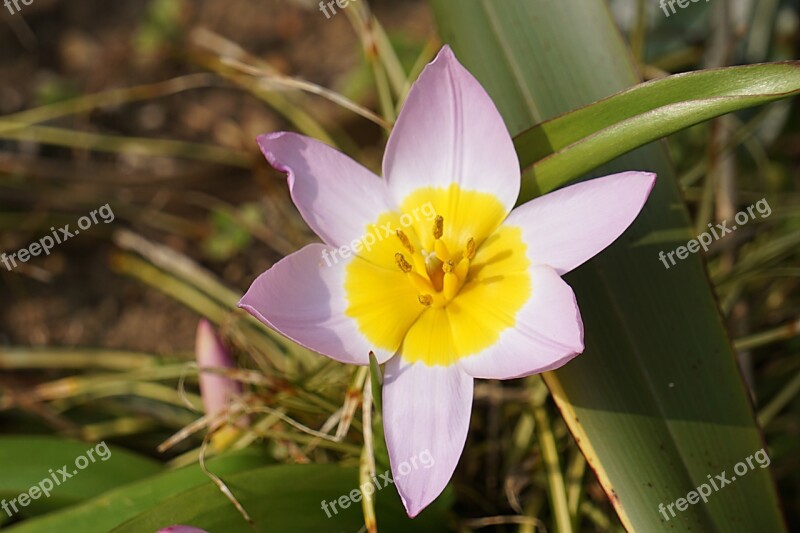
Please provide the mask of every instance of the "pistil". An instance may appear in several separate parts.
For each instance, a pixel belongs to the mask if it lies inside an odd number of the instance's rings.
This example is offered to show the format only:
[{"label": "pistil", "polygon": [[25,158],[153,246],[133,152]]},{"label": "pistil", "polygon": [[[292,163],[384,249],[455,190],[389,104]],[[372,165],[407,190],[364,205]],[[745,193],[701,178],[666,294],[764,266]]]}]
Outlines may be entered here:
[{"label": "pistil", "polygon": [[454,298],[467,280],[470,264],[476,253],[476,244],[472,236],[468,239],[463,253],[457,250],[455,254],[450,251],[442,238],[444,234],[444,218],[440,215],[435,218],[432,232],[434,239],[434,249],[431,253],[415,246],[402,230],[396,230],[396,234],[403,248],[412,257],[410,262],[402,252],[395,253],[395,262],[418,292],[418,302],[425,307],[433,306],[438,307],[444,306]]}]

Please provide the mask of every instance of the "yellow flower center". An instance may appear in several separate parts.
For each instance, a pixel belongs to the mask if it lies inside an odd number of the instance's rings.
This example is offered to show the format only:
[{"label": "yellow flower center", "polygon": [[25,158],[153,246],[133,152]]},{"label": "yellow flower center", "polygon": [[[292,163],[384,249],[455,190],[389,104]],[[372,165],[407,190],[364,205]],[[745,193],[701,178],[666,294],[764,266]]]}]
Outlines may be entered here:
[{"label": "yellow flower center", "polygon": [[[470,262],[475,257],[476,247],[474,237],[469,237],[464,250],[451,253],[442,238],[445,219],[440,215],[435,218],[433,226],[434,248],[433,252],[427,252],[423,249],[415,247],[402,229],[397,229],[396,234],[406,253],[397,252],[395,256],[396,263],[413,287],[419,292],[418,301],[424,306],[443,307],[453,299],[467,280]],[[407,253],[412,258],[410,263],[406,258]]]},{"label": "yellow flower center", "polygon": [[347,314],[356,320],[360,330],[376,347],[399,350],[408,362],[420,361],[430,365],[450,365],[460,358],[475,354],[496,343],[502,332],[516,325],[516,315],[531,294],[530,266],[520,228],[500,226],[505,216],[503,205],[492,194],[462,190],[456,183],[447,188],[421,188],[410,194],[395,212],[383,213],[376,222],[368,226],[359,255],[347,267],[345,286],[348,302]]}]

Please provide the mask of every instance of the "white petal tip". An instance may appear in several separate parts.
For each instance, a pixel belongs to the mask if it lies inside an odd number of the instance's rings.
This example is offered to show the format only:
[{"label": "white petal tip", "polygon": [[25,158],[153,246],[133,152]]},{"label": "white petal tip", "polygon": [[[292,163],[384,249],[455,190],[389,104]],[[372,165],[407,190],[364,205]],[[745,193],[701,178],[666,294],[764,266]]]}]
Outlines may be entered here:
[{"label": "white petal tip", "polygon": [[401,492],[400,497],[408,517],[412,519],[417,517],[420,513],[432,503],[435,499],[428,501],[421,500],[415,501],[409,501]]},{"label": "white petal tip", "polygon": [[441,56],[450,59],[455,59],[455,55],[452,49],[449,44],[444,44],[437,55],[437,59]]},{"label": "white petal tip", "polygon": [[278,132],[273,132],[261,134],[256,137],[256,141],[259,145],[263,145],[287,135],[291,134],[291,132],[277,131]]},{"label": "white petal tip", "polygon": [[268,133],[257,136],[256,141],[263,155],[271,166],[280,172],[286,173],[290,173],[290,168],[284,164],[281,163],[280,158],[275,152],[275,142],[287,135],[295,135],[290,132],[279,131],[279,132]]},{"label": "white petal tip", "polygon": [[646,184],[648,191],[652,190],[655,184],[657,178],[657,174],[652,172],[642,171],[636,171],[631,174],[635,174],[637,179],[645,184]]}]

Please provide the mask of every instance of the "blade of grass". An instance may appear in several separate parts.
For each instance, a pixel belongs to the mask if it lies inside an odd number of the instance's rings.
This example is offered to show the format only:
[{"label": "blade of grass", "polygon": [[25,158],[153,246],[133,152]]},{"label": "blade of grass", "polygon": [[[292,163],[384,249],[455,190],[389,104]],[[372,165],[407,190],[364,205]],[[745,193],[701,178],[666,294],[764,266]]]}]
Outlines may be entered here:
[{"label": "blade of grass", "polygon": [[3,116],[0,120],[0,133],[14,129],[18,129],[49,121],[67,116],[88,112],[98,108],[121,105],[176,94],[195,89],[215,86],[216,77],[206,73],[201,73],[178,77],[162,82],[111,90],[93,94],[83,95],[79,97]]},{"label": "blade of grass", "polygon": [[46,126],[28,126],[23,129],[7,128],[0,132],[0,138],[21,141],[30,141],[49,145],[103,152],[149,156],[172,157],[190,159],[240,168],[250,168],[252,162],[247,152],[234,150],[220,146],[165,139],[143,138],[86,132]]},{"label": "blade of grass", "polygon": [[546,403],[549,396],[548,391],[540,377],[537,376],[531,380],[534,385],[532,404],[536,433],[539,441],[540,451],[546,472],[549,498],[556,528],[559,533],[571,533],[573,521],[570,514],[567,492],[563,474],[561,469],[559,455],[556,440],[553,434],[549,416],[547,412]]}]

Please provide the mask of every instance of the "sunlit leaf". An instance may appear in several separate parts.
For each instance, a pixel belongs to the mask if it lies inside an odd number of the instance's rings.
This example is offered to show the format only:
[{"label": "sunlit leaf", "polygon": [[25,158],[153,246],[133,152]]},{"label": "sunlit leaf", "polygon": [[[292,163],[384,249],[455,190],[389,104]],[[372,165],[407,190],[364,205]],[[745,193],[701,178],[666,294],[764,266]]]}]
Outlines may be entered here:
[{"label": "sunlit leaf", "polygon": [[[700,257],[693,255],[667,271],[658,258],[659,250],[670,250],[686,241],[673,240],[642,245],[638,243],[653,233],[690,235],[688,219],[663,145],[650,145],[628,154],[595,171],[598,175],[623,170],[649,170],[659,173],[658,183],[638,221],[610,248],[566,277],[574,288],[585,321],[586,352],[561,370],[544,375],[564,418],[624,524],[631,531],[662,531],[665,527],[679,531],[784,531],[770,471],[758,467],[713,495],[706,504],[691,505],[666,523],[657,506],[670,504],[723,470],[728,471],[764,446]],[[601,0],[505,0],[501,2],[431,0],[441,35],[494,98],[513,135],[544,120],[591,103],[637,83],[628,51]],[[589,153],[587,162],[574,162],[591,168],[605,162],[601,154]],[[671,118],[655,114],[654,122]],[[594,223],[587,212],[586,226]]]}]

